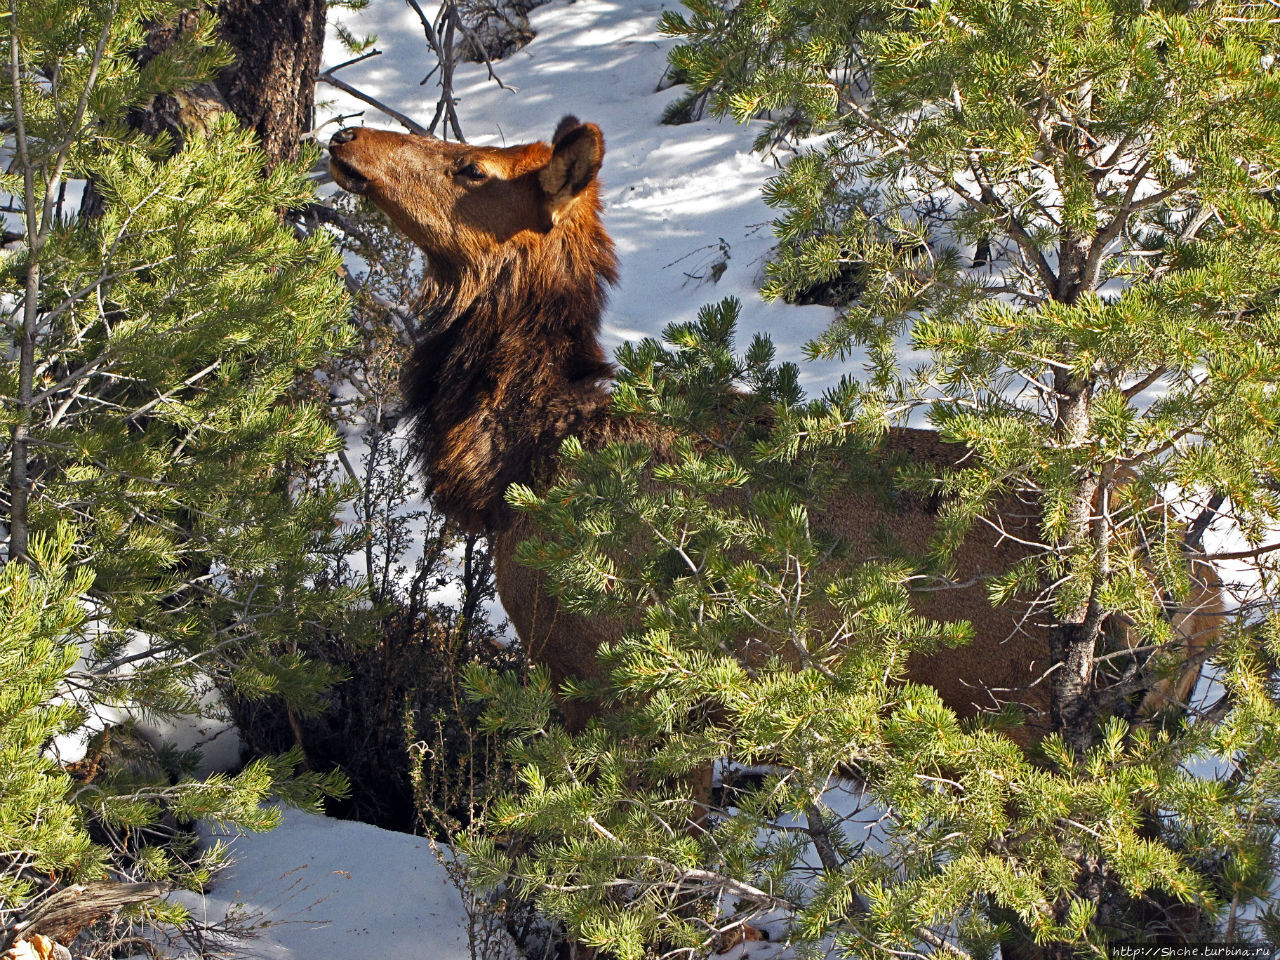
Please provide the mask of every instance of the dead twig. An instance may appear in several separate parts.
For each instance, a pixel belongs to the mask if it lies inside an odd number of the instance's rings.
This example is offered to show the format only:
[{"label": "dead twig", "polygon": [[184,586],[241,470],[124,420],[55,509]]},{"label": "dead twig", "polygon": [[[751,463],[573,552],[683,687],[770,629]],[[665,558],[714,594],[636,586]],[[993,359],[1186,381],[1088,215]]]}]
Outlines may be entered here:
[{"label": "dead twig", "polygon": [[[446,139],[450,128],[458,141],[466,142],[456,112],[456,101],[453,94],[453,75],[459,59],[454,46],[455,19],[446,14],[455,7],[451,0],[446,0],[437,16],[435,25],[427,16],[417,0],[405,0],[417,14],[421,22],[428,44],[436,56],[441,74],[440,81],[441,95],[437,102],[436,110],[428,129],[433,132],[443,116],[446,122]],[[437,28],[442,22],[444,26],[443,37]],[[425,84],[432,74],[428,73],[421,83]]]},{"label": "dead twig", "polygon": [[326,83],[374,107],[394,119],[411,132],[423,136],[431,136],[430,131],[419,124],[411,118],[344,81],[332,75],[332,69],[319,74],[318,81]]}]

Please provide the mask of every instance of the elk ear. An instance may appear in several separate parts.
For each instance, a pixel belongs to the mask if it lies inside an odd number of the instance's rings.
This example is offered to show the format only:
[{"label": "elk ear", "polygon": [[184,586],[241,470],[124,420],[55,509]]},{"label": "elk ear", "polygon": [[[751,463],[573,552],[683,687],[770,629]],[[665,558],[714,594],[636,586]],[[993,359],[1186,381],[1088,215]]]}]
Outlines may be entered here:
[{"label": "elk ear", "polygon": [[604,152],[603,135],[595,124],[580,124],[576,118],[567,116],[560,121],[553,137],[553,153],[551,159],[539,172],[539,183],[547,199],[548,208],[553,223],[558,221],[568,207],[596,177],[602,162]]}]

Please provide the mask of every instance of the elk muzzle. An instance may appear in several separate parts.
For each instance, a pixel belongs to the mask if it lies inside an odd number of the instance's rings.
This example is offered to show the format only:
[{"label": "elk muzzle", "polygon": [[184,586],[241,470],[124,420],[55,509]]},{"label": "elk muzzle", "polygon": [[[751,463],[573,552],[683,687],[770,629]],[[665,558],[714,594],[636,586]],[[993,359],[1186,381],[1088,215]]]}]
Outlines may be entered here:
[{"label": "elk muzzle", "polygon": [[337,184],[347,191],[357,194],[362,194],[368,186],[368,180],[353,163],[351,146],[357,139],[360,129],[347,127],[334,134],[329,143],[330,170]]}]

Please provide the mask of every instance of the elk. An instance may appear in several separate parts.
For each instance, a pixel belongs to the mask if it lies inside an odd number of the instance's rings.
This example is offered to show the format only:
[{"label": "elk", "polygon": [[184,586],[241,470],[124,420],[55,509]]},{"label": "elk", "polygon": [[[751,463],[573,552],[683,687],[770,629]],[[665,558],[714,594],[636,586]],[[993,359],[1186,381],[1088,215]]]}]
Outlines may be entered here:
[{"label": "elk", "polygon": [[[549,142],[490,148],[368,128],[346,128],[331,138],[331,171],[340,187],[369,199],[423,250],[428,267],[425,295],[431,315],[403,373],[404,405],[438,507],[467,531],[488,533],[493,543],[498,593],[530,660],[546,666],[553,680],[600,679],[595,654],[601,643],[618,639],[628,624],[563,612],[536,572],[514,561],[515,546],[532,534],[530,523],[503,500],[508,485],[548,480],[561,440],[577,435],[589,450],[615,439],[661,443],[655,429],[611,413],[611,365],[598,341],[602,312],[618,271],[613,245],[602,223],[597,176],[605,153],[599,127],[565,116]],[[917,611],[938,620],[970,620],[975,630],[971,644],[912,659],[907,677],[932,687],[963,718],[1007,700],[1022,705],[1027,720],[1022,742],[1035,739],[1048,722],[1047,633],[1016,603],[995,610],[986,598],[985,577],[1008,570],[1036,547],[1038,516],[1035,506],[1011,497],[996,505],[997,523],[975,527],[956,555],[956,587],[917,593]],[[879,551],[872,531],[888,528],[904,550],[923,552],[934,530],[936,507],[925,498],[897,497],[891,503],[871,491],[851,489],[811,520],[821,535],[842,541],[850,558],[871,558]],[[1208,572],[1185,605],[1170,616],[1187,659],[1177,675],[1152,684],[1142,706],[1149,711],[1170,702],[1185,703],[1196,681],[1219,601],[1215,578]],[[929,431],[897,427],[886,434],[880,454],[948,469],[967,453]],[[568,701],[562,705],[568,727],[582,727],[598,707]]]}]

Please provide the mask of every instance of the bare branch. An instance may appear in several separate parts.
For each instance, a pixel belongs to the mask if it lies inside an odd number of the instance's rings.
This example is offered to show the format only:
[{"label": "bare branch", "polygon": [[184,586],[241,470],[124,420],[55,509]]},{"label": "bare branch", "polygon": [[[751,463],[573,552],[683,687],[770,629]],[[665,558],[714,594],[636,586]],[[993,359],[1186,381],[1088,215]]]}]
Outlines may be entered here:
[{"label": "bare branch", "polygon": [[471,43],[476,51],[482,56],[490,80],[494,81],[500,89],[508,90],[513,93],[518,93],[518,89],[504,83],[494,70],[492,62],[483,44],[470,27],[463,22],[457,10],[456,4],[449,4],[450,15],[458,28]]},{"label": "bare branch", "polygon": [[[418,0],[405,0],[417,14],[421,22],[428,44],[436,55],[441,73],[441,93],[430,127],[433,132],[442,115],[446,118],[446,129],[451,128],[456,138],[461,142],[465,142],[456,113],[452,84],[456,58],[453,46],[454,19],[446,18],[446,34],[443,43],[434,25],[423,10]],[[447,0],[446,7],[452,7],[451,1]],[[425,84],[430,74],[421,81]],[[442,9],[441,16],[445,16],[446,10]]]},{"label": "bare branch", "polygon": [[1052,269],[1039,246],[1030,236],[1013,208],[995,192],[994,185],[988,177],[979,157],[971,153],[969,157],[969,166],[980,188],[980,194],[977,202],[971,201],[966,193],[960,193],[972,206],[996,211],[1000,215],[996,218],[1003,225],[1022,253],[1034,267],[1038,279],[1050,296],[1058,289],[1058,278]]},{"label": "bare branch", "polygon": [[331,74],[376,56],[380,56],[383,52],[375,48],[367,52],[331,67],[326,70],[325,73]]},{"label": "bare branch", "polygon": [[430,132],[411,118],[353,86],[334,76],[331,70],[320,74],[317,80],[335,87],[364,102],[369,104],[394,119],[413,133],[423,136],[430,136]]}]

